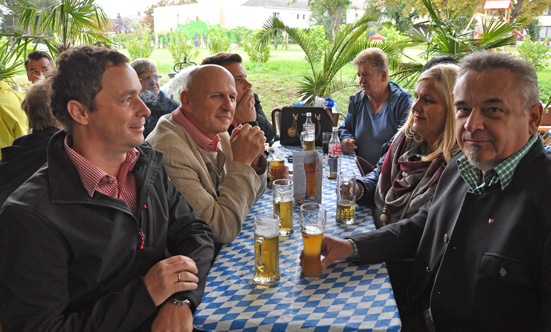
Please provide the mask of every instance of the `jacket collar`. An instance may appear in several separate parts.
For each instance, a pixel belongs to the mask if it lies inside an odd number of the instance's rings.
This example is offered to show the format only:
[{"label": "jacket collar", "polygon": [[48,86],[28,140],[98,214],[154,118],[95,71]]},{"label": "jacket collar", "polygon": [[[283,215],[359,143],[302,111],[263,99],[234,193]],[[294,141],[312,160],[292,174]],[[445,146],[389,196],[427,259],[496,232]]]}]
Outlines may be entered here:
[{"label": "jacket collar", "polygon": [[[66,132],[62,130],[55,134],[50,141],[48,148],[48,177],[50,192],[50,197],[52,202],[61,203],[70,203],[79,202],[84,203],[113,205],[114,200],[106,196],[100,195],[89,196],[86,191],[81,181],[77,170],[67,155],[63,147],[63,142],[67,134]],[[154,180],[161,169],[160,163],[162,158],[162,153],[153,149],[148,143],[144,143],[136,148],[140,151],[140,156],[133,170],[138,188],[138,212],[143,205],[143,201],[147,198],[148,188],[154,184]],[[122,207],[126,204],[120,204]]]}]

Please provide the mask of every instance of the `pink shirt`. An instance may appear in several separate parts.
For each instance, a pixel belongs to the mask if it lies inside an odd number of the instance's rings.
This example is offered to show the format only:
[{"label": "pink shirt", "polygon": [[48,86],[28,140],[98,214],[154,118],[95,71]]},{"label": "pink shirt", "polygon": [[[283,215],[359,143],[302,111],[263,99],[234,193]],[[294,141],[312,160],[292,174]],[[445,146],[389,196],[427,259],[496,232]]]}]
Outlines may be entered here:
[{"label": "pink shirt", "polygon": [[179,106],[177,109],[172,112],[172,116],[175,121],[183,126],[187,130],[198,145],[205,150],[214,152],[217,151],[217,146],[221,139],[217,134],[213,141],[205,135],[185,117]]},{"label": "pink shirt", "polygon": [[82,182],[88,194],[92,197],[95,191],[117,199],[122,199],[128,206],[135,216],[137,209],[137,192],[136,183],[134,175],[131,171],[137,161],[140,154],[136,147],[127,153],[125,161],[121,164],[117,177],[111,176],[96,166],[70,147],[69,135],[67,135],[64,142],[65,148],[68,156],[78,170]]}]

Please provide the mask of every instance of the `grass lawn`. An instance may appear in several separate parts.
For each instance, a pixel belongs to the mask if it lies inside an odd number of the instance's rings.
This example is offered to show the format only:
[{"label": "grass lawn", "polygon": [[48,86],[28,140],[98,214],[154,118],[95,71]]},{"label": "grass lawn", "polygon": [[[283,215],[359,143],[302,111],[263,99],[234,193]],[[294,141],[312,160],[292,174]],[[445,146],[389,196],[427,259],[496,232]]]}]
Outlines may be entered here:
[{"label": "grass lawn", "polygon": [[[241,48],[232,48],[231,52],[239,53],[243,58],[243,64],[247,72],[249,81],[253,84],[254,91],[258,93],[264,110],[270,120],[272,109],[297,103],[300,97],[297,91],[298,83],[302,78],[303,73],[308,73],[310,69],[309,65],[305,60],[303,51],[297,45],[290,45],[289,49],[283,50],[271,50],[270,60],[266,63],[256,63],[250,62],[246,53]],[[348,106],[349,97],[359,91],[355,71],[351,63],[341,70],[340,75],[344,81],[350,82],[350,87],[334,93],[332,98],[337,104],[337,110],[341,113],[346,114]],[[174,61],[168,49],[154,49],[150,59],[156,63],[161,76],[161,85],[169,81],[168,73],[173,72]],[[539,83],[542,94],[541,99],[547,101],[551,96],[551,66],[538,72]],[[29,85],[25,74],[14,77],[16,82],[24,87]],[[208,49],[200,49],[200,53],[195,62],[199,63],[209,55]],[[416,49],[407,49],[405,53],[414,57],[422,50]],[[121,51],[127,55],[126,49]]]}]

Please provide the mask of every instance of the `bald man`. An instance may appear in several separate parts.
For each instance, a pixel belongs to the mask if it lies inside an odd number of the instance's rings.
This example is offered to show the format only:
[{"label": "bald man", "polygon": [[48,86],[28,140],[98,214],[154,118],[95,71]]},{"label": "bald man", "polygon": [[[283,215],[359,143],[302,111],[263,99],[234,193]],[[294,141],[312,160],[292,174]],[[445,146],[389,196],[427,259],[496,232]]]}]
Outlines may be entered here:
[{"label": "bald man", "polygon": [[253,205],[264,192],[266,185],[266,160],[263,154],[264,144],[266,140],[263,132],[259,127],[248,124],[236,127],[230,136],[227,131],[234,117],[237,95],[235,80],[229,71],[218,65],[203,65],[188,69],[180,78],[183,82],[180,107],[171,113],[162,117],[154,130],[147,139],[153,147],[164,153],[163,162],[172,181],[198,214],[211,226],[216,244],[226,244],[232,242],[240,232],[242,223]]}]

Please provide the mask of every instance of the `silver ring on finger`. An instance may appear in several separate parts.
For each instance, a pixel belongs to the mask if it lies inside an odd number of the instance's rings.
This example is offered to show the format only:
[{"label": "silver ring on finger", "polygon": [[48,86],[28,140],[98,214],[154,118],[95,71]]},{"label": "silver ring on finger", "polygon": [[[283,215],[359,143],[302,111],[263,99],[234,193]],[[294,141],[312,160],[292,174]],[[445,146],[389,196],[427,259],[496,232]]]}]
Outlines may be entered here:
[{"label": "silver ring on finger", "polygon": [[178,278],[178,282],[181,282],[181,276],[179,271],[177,274]]}]

